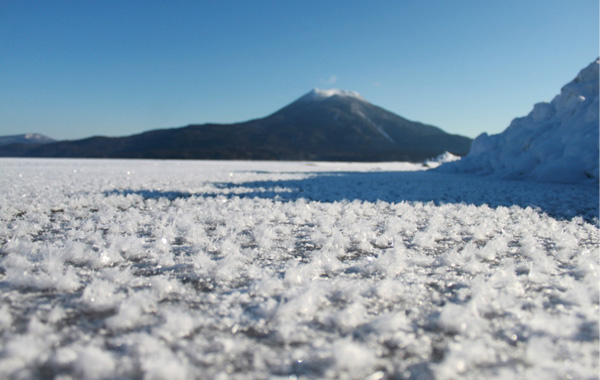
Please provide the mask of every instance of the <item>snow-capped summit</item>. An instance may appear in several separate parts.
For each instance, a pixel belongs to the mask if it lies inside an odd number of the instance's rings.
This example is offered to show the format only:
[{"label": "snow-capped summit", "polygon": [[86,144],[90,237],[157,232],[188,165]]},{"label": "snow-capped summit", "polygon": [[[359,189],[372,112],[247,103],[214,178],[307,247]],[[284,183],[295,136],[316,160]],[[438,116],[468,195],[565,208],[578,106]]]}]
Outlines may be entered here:
[{"label": "snow-capped summit", "polygon": [[36,133],[29,133],[25,134],[6,136],[0,136],[0,145],[7,145],[16,143],[25,144],[44,144],[54,142],[55,140],[48,137],[44,135]]},{"label": "snow-capped summit", "polygon": [[321,100],[329,98],[334,96],[347,97],[355,98],[364,101],[366,101],[358,92],[346,90],[336,89],[323,89],[315,88],[302,97],[301,100],[310,101]]},{"label": "snow-capped summit", "polygon": [[506,130],[500,134],[488,136],[485,132],[473,141],[469,154],[460,161],[443,165],[440,170],[446,171],[479,173],[508,178],[526,178],[540,181],[573,183],[591,180],[598,181],[599,173],[599,72],[600,58],[581,70],[574,80],[563,87],[560,93],[549,103],[538,103],[527,116],[514,119]]}]

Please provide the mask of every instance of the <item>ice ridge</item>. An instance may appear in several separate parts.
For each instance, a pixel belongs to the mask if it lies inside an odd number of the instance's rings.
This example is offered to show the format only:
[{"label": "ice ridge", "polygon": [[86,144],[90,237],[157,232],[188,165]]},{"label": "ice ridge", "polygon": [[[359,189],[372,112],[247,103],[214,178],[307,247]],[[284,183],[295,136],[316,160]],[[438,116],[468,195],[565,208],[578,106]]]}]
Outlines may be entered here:
[{"label": "ice ridge", "polygon": [[439,170],[453,172],[467,172],[507,178],[520,178],[546,182],[576,183],[590,181],[598,182],[599,160],[599,77],[598,73],[600,60],[596,59],[579,73],[575,79],[563,87],[560,93],[549,103],[538,103],[527,116],[514,119],[504,132],[494,135],[482,134],[473,141],[469,154],[460,161],[443,165]]}]

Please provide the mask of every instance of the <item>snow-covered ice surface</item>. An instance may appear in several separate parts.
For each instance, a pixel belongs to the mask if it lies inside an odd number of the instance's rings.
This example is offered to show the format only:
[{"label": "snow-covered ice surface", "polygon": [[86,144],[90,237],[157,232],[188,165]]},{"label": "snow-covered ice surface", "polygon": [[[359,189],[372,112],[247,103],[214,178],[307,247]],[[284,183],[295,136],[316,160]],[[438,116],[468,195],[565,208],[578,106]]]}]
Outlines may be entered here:
[{"label": "snow-covered ice surface", "polygon": [[237,379],[347,378],[352,379],[597,379],[599,374],[598,191],[597,185],[569,185],[513,181],[427,171],[414,164],[377,164],[60,160],[1,159],[0,168],[0,378]]},{"label": "snow-covered ice surface", "polygon": [[528,116],[514,119],[506,130],[500,134],[490,136],[484,133],[474,140],[469,154],[460,161],[443,165],[439,170],[449,172],[468,172],[507,178],[532,179],[538,181],[570,183],[585,182],[599,182],[599,72],[600,58],[590,64],[579,73],[575,79],[563,87],[560,93],[549,103],[537,103]]}]

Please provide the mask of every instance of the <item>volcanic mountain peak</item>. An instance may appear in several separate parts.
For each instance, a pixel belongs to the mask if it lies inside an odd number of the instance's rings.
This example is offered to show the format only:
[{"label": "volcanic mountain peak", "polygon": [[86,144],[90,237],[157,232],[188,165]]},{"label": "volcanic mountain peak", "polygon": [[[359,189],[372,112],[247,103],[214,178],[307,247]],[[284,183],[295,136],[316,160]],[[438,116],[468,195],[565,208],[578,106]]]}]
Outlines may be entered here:
[{"label": "volcanic mountain peak", "polygon": [[372,104],[355,92],[336,89],[315,89],[269,116],[240,123],[191,125],[187,127],[150,131],[135,135],[116,138],[97,137],[74,141],[65,141],[28,148],[21,145],[10,145],[0,149],[0,156],[67,157],[153,158],[290,160],[341,161],[408,161],[419,162],[447,151],[462,155],[468,152],[471,140],[465,137],[448,134],[436,127],[408,120]]},{"label": "volcanic mountain peak", "polygon": [[306,101],[320,101],[334,96],[347,97],[358,99],[362,101],[366,100],[358,93],[354,91],[345,90],[337,89],[323,89],[315,88],[299,99]]}]

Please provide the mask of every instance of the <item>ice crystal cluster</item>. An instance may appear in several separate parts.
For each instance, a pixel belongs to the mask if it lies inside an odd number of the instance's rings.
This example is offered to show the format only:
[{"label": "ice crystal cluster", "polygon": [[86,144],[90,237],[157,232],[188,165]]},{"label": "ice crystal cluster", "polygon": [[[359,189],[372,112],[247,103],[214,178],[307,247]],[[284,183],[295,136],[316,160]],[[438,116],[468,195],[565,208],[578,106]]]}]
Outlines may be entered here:
[{"label": "ice crystal cluster", "polygon": [[380,379],[597,379],[599,362],[598,191],[596,186],[531,183],[421,171],[421,166],[410,164],[377,164],[48,160],[2,159],[0,165],[0,379],[311,379],[315,378]]}]

